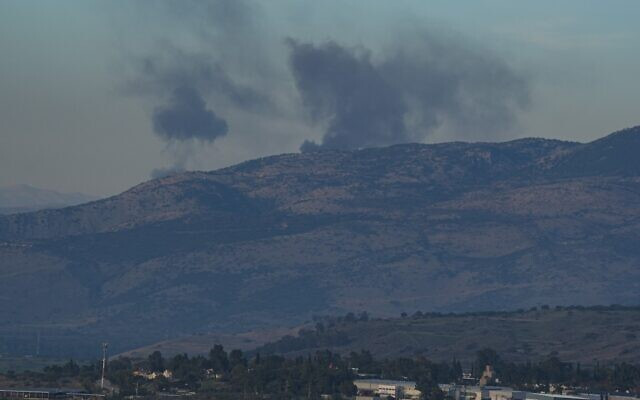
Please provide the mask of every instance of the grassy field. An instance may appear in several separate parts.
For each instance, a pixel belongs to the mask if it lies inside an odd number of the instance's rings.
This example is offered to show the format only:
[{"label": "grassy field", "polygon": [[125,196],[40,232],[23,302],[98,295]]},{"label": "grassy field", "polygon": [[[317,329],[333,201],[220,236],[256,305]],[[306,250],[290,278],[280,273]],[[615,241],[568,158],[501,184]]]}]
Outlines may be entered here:
[{"label": "grassy field", "polygon": [[222,343],[227,349],[240,348],[245,351],[280,354],[293,356],[326,349],[342,353],[366,349],[378,357],[390,357],[423,355],[431,359],[449,361],[454,358],[464,361],[474,360],[477,350],[489,347],[499,352],[504,359],[520,362],[540,360],[550,356],[556,356],[565,361],[580,362],[586,365],[617,361],[640,362],[640,308],[601,307],[587,308],[557,308],[510,312],[436,315],[432,314],[407,316],[403,318],[378,319],[373,317],[366,321],[348,321],[343,318],[328,318],[321,321],[323,328],[321,332],[314,330],[315,322],[302,326],[307,333],[302,335],[297,334],[299,327],[266,332],[254,332],[234,336],[214,335],[187,336],[154,344],[128,352],[123,355],[141,358],[156,350],[169,354],[185,353],[194,354],[206,354],[215,343]]},{"label": "grassy field", "polygon": [[423,355],[433,360],[470,360],[474,358],[476,351],[486,347],[494,348],[506,359],[519,362],[539,360],[549,356],[556,356],[563,360],[587,364],[617,361],[640,362],[640,309],[595,308],[591,309],[576,308],[572,309],[551,309],[517,312],[480,314],[408,316],[404,318],[350,322],[334,320],[324,323],[325,328],[320,332],[314,331],[297,338],[285,338],[262,347],[260,351],[294,355],[324,348],[343,353],[365,349],[380,357]]},{"label": "grassy field", "polygon": [[[28,370],[35,371],[40,371],[45,366],[57,364],[63,364],[69,361],[68,359],[53,358],[23,357],[4,357],[0,356],[0,373],[4,373],[10,370],[17,372]],[[75,361],[82,365],[82,362]]]}]

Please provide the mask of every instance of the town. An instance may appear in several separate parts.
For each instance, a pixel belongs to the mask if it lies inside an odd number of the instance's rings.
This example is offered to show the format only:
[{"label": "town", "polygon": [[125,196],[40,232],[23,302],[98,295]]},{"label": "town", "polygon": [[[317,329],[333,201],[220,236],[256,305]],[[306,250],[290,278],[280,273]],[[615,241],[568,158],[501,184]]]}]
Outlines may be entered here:
[{"label": "town", "polygon": [[535,363],[516,364],[504,361],[494,350],[486,348],[477,352],[475,361],[467,368],[455,359],[450,362],[433,362],[422,357],[376,359],[367,350],[344,355],[323,351],[287,359],[277,355],[245,354],[239,350],[226,351],[221,345],[215,345],[207,356],[180,354],[167,358],[157,351],[140,360],[121,357],[80,365],[72,360],[62,365],[47,366],[41,372],[27,371],[19,373],[8,371],[0,376],[0,399],[143,399],[172,398],[209,399],[343,399],[366,400],[382,399],[485,400],[637,400],[640,389],[640,365],[622,364],[585,366],[563,362],[554,357]]}]

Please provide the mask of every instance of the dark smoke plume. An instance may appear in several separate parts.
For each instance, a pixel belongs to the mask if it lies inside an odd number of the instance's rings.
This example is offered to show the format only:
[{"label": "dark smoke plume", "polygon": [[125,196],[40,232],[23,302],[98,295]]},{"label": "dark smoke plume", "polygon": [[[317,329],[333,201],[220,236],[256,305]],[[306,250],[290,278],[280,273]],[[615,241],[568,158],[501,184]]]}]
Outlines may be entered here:
[{"label": "dark smoke plume", "polygon": [[228,131],[227,121],[218,117],[213,111],[206,108],[206,102],[196,90],[186,87],[180,87],[174,90],[168,105],[156,108],[152,118],[154,132],[167,141],[184,141],[194,139],[211,142],[217,138],[225,135]]},{"label": "dark smoke plume", "polygon": [[[346,46],[339,41],[310,43],[288,38],[283,50],[279,26],[273,25],[261,2],[246,0],[185,0],[178,2],[162,2],[142,6],[145,11],[158,11],[165,19],[178,22],[188,28],[187,39],[168,37],[155,47],[145,48],[146,54],[132,61],[133,73],[125,86],[128,92],[151,99],[156,105],[171,99],[164,107],[157,107],[152,117],[154,132],[167,142],[166,150],[174,159],[172,171],[192,166],[199,148],[191,141],[210,143],[232,131],[240,135],[269,135],[281,126],[300,126],[306,114],[324,131],[320,142],[306,141],[299,147],[302,152],[323,149],[354,149],[424,141],[430,134],[445,138],[450,133],[471,139],[486,138],[497,139],[513,128],[518,113],[529,104],[529,81],[496,55],[469,41],[419,27],[410,27],[403,31],[397,26],[388,26],[393,38],[385,45],[378,43],[374,51],[362,46]],[[181,90],[191,90],[191,93],[177,93]]]},{"label": "dark smoke plume", "polygon": [[497,57],[431,36],[423,36],[411,44],[401,43],[382,59],[375,61],[371,51],[361,47],[350,48],[331,42],[317,45],[289,40],[291,69],[304,104],[315,121],[327,123],[327,127],[321,143],[305,141],[300,148],[302,152],[328,148],[353,149],[420,141],[444,123],[474,133],[498,133],[509,128],[515,119],[515,113],[528,104],[529,94],[528,82],[513,71]]},{"label": "dark smoke plume", "polygon": [[[152,178],[185,171],[198,150],[193,141],[212,143],[229,132],[229,119],[238,110],[270,117],[274,112],[275,107],[269,96],[270,91],[260,85],[265,79],[266,70],[264,61],[247,75],[245,66],[253,66],[267,50],[260,40],[266,35],[257,33],[257,7],[245,0],[215,0],[207,1],[185,0],[180,2],[162,1],[152,4],[142,4],[140,9],[144,14],[158,12],[164,17],[188,26],[191,37],[192,46],[187,49],[170,38],[158,42],[156,47],[146,48],[147,55],[132,58],[128,64],[130,69],[123,88],[126,94],[145,97],[159,104],[169,98],[168,104],[156,107],[151,117],[153,132],[168,143],[165,150],[173,160],[173,166],[153,170]],[[214,109],[223,113],[224,119],[216,113],[206,103],[215,105]]]},{"label": "dark smoke plume", "polygon": [[409,141],[403,119],[408,110],[402,91],[390,84],[379,69],[372,64],[370,52],[360,48],[348,49],[331,42],[319,47],[290,40],[292,69],[298,88],[302,95],[304,103],[310,110],[315,119],[327,118],[330,122],[321,146],[307,140],[301,147],[301,151],[310,151],[320,147],[331,148],[352,148],[379,146],[400,141]]},{"label": "dark smoke plume", "polygon": [[155,98],[178,87],[188,87],[197,89],[201,94],[215,96],[219,101],[242,109],[254,111],[268,110],[270,106],[269,100],[266,95],[251,87],[237,83],[227,72],[224,67],[209,54],[199,53],[189,53],[165,44],[163,51],[140,60],[136,67],[135,78],[128,81],[126,91]]}]

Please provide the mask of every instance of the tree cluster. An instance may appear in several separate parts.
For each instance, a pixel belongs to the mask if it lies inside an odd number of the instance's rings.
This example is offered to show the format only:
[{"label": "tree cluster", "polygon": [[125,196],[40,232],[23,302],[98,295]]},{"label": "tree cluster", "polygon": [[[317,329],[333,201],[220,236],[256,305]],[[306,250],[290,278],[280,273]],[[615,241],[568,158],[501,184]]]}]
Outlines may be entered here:
[{"label": "tree cluster", "polygon": [[[433,362],[423,357],[407,358],[375,359],[368,351],[353,352],[347,355],[340,355],[326,350],[292,358],[257,353],[249,357],[240,350],[227,351],[221,346],[216,344],[207,355],[190,356],[181,353],[167,359],[157,351],[140,361],[124,357],[110,360],[105,374],[109,381],[120,389],[119,397],[134,395],[151,398],[162,392],[191,391],[197,398],[220,399],[319,399],[323,395],[336,399],[352,398],[355,393],[354,379],[361,377],[415,381],[425,398],[436,400],[445,398],[436,384],[461,382],[463,369],[459,361]],[[584,388],[585,390],[614,392],[623,391],[640,392],[640,366],[623,363],[602,366],[598,364],[587,368],[578,364],[563,362],[556,357],[550,357],[540,362],[514,363],[502,360],[497,351],[487,348],[478,351],[472,369],[476,377],[480,376],[486,365],[493,366],[502,384],[525,390],[549,390],[550,385],[564,385]],[[65,379],[83,383],[87,389],[95,391],[101,374],[101,362],[81,366],[71,360],[65,364],[45,367],[42,372],[25,372],[20,375],[13,374],[11,378],[47,382],[59,382]],[[161,375],[166,370],[172,371],[169,376]],[[154,379],[148,377],[155,372]]]}]

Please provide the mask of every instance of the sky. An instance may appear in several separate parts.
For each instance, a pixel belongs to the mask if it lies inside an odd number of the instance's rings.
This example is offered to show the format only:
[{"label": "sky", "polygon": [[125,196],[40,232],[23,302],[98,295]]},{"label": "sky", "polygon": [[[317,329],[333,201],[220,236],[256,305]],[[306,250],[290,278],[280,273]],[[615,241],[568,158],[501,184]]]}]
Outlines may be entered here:
[{"label": "sky", "polygon": [[161,1],[87,0],[0,0],[0,186],[19,184],[103,196],[113,195],[146,180],[182,170],[211,170],[254,158],[289,152],[363,148],[409,142],[501,141],[534,136],[586,142],[623,128],[640,124],[640,23],[640,1],[538,0],[530,2],[506,0],[394,0],[266,0]]}]

